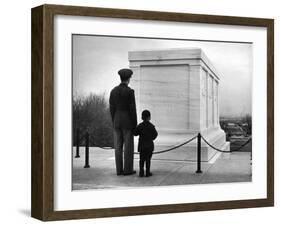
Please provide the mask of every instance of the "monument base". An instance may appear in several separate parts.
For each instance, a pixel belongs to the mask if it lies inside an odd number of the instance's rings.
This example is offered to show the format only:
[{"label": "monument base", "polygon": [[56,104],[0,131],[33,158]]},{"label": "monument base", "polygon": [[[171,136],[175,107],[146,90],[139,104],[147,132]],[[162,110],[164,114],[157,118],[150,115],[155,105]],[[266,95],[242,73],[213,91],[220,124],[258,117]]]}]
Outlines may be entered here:
[{"label": "monument base", "polygon": [[[155,148],[154,152],[157,152],[153,156],[153,160],[188,161],[197,161],[197,138],[187,144],[175,149],[168,152],[156,154],[159,151],[165,150],[185,142],[198,134],[199,133],[190,133],[182,132],[172,133],[168,131],[160,131],[158,136],[155,142]],[[202,131],[201,134],[209,143],[215,147],[224,151],[230,151],[230,143],[225,141],[225,133],[220,127],[215,127],[208,130]],[[215,156],[219,152],[212,148],[208,145],[201,138],[201,161],[210,162]],[[135,150],[137,150],[137,139],[135,139]]]}]

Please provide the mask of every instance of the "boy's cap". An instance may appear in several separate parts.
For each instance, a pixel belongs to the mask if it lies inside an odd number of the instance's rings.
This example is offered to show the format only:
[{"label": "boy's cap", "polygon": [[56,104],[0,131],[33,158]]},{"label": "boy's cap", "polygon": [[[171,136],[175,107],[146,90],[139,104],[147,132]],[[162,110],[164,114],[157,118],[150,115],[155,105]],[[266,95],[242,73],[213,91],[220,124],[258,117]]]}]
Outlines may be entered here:
[{"label": "boy's cap", "polygon": [[142,113],[142,120],[144,120],[148,118],[149,116],[150,118],[151,113],[150,115],[150,111],[146,110],[145,109]]},{"label": "boy's cap", "polygon": [[130,78],[131,78],[131,77],[133,73],[133,72],[132,70],[127,68],[122,68],[124,69],[119,70],[118,73],[120,76],[121,80],[126,80]]}]

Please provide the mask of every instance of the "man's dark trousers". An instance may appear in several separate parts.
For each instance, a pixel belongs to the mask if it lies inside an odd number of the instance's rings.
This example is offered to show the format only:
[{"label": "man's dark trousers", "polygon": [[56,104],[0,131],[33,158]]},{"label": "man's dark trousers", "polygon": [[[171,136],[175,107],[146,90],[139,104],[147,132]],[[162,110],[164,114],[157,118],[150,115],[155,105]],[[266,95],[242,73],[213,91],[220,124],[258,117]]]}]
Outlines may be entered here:
[{"label": "man's dark trousers", "polygon": [[[133,169],[134,151],[134,145],[133,134],[131,129],[121,129],[115,128],[114,131],[115,152],[116,171],[117,175],[126,174],[132,173]],[[124,153],[124,164],[123,161],[123,151]]]}]

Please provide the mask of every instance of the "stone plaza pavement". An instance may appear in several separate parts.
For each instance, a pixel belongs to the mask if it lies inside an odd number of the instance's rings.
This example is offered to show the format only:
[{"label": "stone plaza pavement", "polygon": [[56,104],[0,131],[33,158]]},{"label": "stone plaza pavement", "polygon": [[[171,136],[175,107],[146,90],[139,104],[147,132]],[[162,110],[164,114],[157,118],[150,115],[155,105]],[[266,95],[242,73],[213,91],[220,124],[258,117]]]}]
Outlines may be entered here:
[{"label": "stone plaza pavement", "polygon": [[[201,167],[203,172],[200,174],[196,174],[197,165],[196,161],[182,160],[181,156],[186,152],[182,149],[167,153],[152,155],[151,171],[154,176],[140,178],[138,175],[138,169],[139,163],[138,155],[135,154],[134,167],[137,172],[136,174],[128,176],[117,176],[115,172],[115,167],[114,150],[112,149],[106,150],[95,147],[90,147],[89,151],[90,159],[90,168],[84,168],[85,160],[84,151],[84,147],[80,147],[80,158],[74,158],[75,154],[75,148],[73,148],[73,167],[72,174],[73,190],[88,189],[111,188],[139,187],[144,186],[156,186],[198,184],[217,183],[240,182],[250,182],[252,178],[251,171],[251,156],[250,152],[238,152],[217,154],[210,162],[202,162]],[[243,147],[247,150],[247,146]],[[168,158],[164,158],[166,154]]]}]

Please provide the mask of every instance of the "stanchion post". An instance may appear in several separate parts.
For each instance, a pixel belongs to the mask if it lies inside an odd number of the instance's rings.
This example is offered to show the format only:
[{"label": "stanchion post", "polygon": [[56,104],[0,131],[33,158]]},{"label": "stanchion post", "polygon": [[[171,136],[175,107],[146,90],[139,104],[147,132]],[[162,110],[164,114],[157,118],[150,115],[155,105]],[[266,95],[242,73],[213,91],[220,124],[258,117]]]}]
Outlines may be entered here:
[{"label": "stanchion post", "polygon": [[252,165],[252,148],[251,146],[250,159],[250,165]]},{"label": "stanchion post", "polygon": [[76,131],[76,153],[75,158],[80,158],[79,149],[79,145],[80,141],[79,143],[80,138],[79,140],[80,136],[80,132],[78,128]]},{"label": "stanchion post", "polygon": [[87,131],[85,135],[85,164],[84,168],[90,168],[89,161],[89,132]]},{"label": "stanchion post", "polygon": [[201,135],[202,134],[198,133],[197,140],[197,169],[196,173],[202,173],[201,168]]}]

